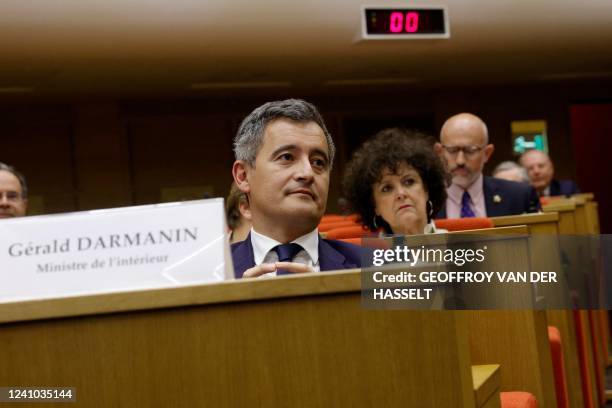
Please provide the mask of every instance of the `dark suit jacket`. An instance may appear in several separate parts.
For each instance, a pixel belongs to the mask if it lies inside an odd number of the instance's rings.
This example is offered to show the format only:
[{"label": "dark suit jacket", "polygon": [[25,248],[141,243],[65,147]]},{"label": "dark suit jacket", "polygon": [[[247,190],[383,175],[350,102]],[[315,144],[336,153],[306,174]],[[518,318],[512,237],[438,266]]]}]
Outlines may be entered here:
[{"label": "dark suit jacket", "polygon": [[550,196],[561,196],[559,195],[567,196],[580,193],[576,183],[571,180],[557,180],[553,179],[550,184]]},{"label": "dark suit jacket", "polygon": [[[332,240],[326,240],[319,237],[319,243],[318,247],[319,255],[319,267],[321,271],[327,271],[356,268],[361,268],[361,262],[362,250],[359,246],[340,241]],[[253,249],[249,233],[245,240],[231,245],[232,256],[234,267],[235,278],[242,278],[245,271],[255,265]]]},{"label": "dark suit jacket", "polygon": [[[485,199],[485,206],[487,217],[492,217],[537,212],[540,208],[539,198],[535,190],[529,185],[525,183],[521,183],[485,176],[483,179],[483,191]],[[445,206],[436,218],[446,218],[446,211]]]}]

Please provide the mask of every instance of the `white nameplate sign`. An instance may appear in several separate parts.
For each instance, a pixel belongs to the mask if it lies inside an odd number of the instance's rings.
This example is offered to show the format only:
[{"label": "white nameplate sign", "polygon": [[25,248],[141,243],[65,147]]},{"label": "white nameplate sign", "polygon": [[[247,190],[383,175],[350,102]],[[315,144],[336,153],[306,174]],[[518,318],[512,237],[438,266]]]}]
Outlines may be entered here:
[{"label": "white nameplate sign", "polygon": [[56,215],[28,217],[0,221],[0,302],[61,297],[189,285],[233,279],[233,268],[226,233],[223,199],[215,199],[90,211]]}]

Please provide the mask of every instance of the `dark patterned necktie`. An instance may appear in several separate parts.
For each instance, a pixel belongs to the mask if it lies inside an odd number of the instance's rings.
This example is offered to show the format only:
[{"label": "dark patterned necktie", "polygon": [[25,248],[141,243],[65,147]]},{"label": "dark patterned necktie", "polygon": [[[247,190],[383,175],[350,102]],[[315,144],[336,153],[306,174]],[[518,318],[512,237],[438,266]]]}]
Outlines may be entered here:
[{"label": "dark patterned necktie", "polygon": [[[283,244],[277,246],[273,248],[277,254],[280,262],[292,262],[294,257],[303,249],[299,244],[293,243]],[[292,273],[285,270],[279,269],[277,271],[277,275],[285,275]]]},{"label": "dark patterned necktie", "polygon": [[475,215],[470,205],[471,198],[468,192],[469,191],[464,191],[462,198],[461,205],[461,210],[460,217],[462,218],[466,218],[475,217]]}]

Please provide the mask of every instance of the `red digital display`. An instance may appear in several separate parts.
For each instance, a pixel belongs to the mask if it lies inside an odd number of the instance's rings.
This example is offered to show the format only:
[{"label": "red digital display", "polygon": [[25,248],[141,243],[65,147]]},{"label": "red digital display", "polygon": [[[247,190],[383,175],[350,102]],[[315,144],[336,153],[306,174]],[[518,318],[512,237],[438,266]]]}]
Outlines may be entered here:
[{"label": "red digital display", "polygon": [[401,35],[405,37],[413,36],[418,37],[427,37],[431,38],[440,37],[448,37],[448,30],[444,8],[430,8],[408,9],[384,8],[364,8],[365,16],[365,32],[366,36],[389,36],[389,37]]}]

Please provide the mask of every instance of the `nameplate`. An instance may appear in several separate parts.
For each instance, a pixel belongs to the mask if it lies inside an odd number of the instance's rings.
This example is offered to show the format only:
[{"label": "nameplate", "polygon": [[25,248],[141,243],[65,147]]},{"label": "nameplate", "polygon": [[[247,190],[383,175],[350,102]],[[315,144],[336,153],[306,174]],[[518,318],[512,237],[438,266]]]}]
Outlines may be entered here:
[{"label": "nameplate", "polygon": [[0,221],[0,302],[62,297],[190,285],[233,279],[233,269],[226,233],[223,199],[214,199],[90,211],[56,215],[27,217]]}]

